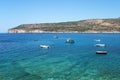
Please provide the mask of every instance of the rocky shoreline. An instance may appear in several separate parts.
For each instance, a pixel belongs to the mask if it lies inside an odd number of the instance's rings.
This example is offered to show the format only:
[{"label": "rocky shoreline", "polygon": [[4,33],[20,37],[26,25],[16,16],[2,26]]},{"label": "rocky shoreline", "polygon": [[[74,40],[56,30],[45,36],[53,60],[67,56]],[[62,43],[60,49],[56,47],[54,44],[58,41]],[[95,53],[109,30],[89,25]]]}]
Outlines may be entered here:
[{"label": "rocky shoreline", "polygon": [[54,31],[40,31],[38,30],[26,32],[25,30],[11,30],[7,32],[10,33],[120,33],[119,31],[87,31],[83,32],[73,31],[63,31],[65,32],[59,31],[60,32]]}]

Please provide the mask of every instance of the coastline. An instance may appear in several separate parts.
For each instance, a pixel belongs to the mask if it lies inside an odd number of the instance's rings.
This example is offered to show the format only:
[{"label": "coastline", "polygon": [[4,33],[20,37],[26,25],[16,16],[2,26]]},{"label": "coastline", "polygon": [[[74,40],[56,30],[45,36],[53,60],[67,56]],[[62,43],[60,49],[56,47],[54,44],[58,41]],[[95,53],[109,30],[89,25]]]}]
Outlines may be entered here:
[{"label": "coastline", "polygon": [[21,34],[22,33],[26,33],[30,34],[29,33],[31,34],[34,33],[32,34],[37,33],[96,33],[94,34],[103,33],[120,33],[119,31],[88,31],[84,32],[72,31],[68,31],[64,32],[60,31],[61,32],[51,31],[43,31],[41,32],[16,32],[18,33],[14,32],[7,32],[10,33],[20,34],[19,33]]}]

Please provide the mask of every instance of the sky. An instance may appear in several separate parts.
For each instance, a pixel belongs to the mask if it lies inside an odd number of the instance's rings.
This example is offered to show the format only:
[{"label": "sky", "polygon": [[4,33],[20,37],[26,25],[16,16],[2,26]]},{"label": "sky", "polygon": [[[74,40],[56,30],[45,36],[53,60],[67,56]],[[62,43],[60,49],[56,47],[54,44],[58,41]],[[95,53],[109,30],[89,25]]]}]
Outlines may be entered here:
[{"label": "sky", "polygon": [[42,23],[51,23],[72,21],[76,21],[88,19],[94,19],[111,18],[116,18],[120,17],[120,0],[0,0],[0,33],[6,33],[8,30],[9,29],[17,26],[21,24],[25,24]]}]

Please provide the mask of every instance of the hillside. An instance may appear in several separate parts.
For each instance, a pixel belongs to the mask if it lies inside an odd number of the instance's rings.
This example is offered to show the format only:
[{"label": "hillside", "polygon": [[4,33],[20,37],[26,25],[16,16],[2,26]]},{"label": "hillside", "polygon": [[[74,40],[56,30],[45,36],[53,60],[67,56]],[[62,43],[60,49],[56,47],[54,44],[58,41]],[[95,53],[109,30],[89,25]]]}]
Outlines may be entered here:
[{"label": "hillside", "polygon": [[120,32],[120,18],[115,18],[113,19],[91,19],[78,21],[68,22],[53,23],[49,23],[33,24],[23,24],[18,26],[14,28],[9,29],[8,32],[11,33],[35,33],[50,32],[116,32],[114,31]]}]

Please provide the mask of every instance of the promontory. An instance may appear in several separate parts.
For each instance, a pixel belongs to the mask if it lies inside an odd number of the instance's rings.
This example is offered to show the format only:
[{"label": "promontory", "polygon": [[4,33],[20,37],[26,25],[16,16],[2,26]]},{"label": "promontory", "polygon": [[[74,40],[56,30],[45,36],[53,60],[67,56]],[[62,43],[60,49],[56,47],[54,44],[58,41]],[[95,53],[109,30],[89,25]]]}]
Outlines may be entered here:
[{"label": "promontory", "polygon": [[106,19],[91,19],[76,21],[65,22],[53,23],[45,23],[29,24],[22,24],[16,27],[12,28],[7,31],[10,33],[45,33],[49,32],[47,33],[52,32],[120,32],[120,18],[110,18]]}]

